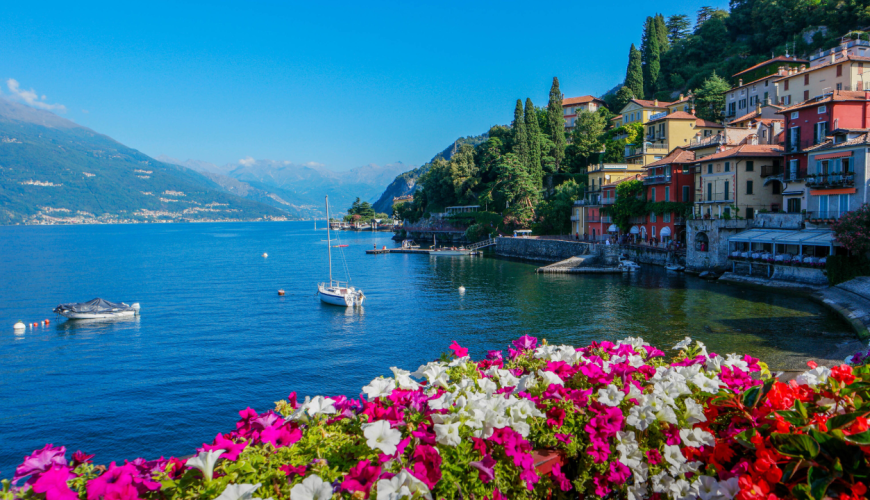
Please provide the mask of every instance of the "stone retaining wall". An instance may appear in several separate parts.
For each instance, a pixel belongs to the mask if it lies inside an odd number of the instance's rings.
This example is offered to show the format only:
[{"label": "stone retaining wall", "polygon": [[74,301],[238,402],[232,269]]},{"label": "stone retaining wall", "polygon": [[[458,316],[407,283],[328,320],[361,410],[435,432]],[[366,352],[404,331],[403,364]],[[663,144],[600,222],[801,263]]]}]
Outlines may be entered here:
[{"label": "stone retaining wall", "polygon": [[578,242],[529,238],[498,237],[496,244],[495,255],[539,261],[557,262],[574,256],[596,254],[593,244]]},{"label": "stone retaining wall", "polygon": [[655,265],[663,267],[668,264],[675,263],[685,267],[685,257],[681,255],[679,256],[672,252],[650,248],[634,247],[619,247],[620,252],[624,253],[629,259],[637,263]]}]

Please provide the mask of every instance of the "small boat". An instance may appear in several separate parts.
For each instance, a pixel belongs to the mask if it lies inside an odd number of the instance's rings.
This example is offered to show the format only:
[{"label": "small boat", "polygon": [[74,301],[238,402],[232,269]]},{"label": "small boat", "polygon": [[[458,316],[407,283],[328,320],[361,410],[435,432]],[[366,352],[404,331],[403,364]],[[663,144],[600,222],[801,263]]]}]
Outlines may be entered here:
[{"label": "small boat", "polygon": [[680,266],[676,264],[670,264],[665,266],[665,268],[669,271],[678,272],[682,272],[686,269],[682,266]]},{"label": "small boat", "polygon": [[[320,283],[318,286],[318,293],[322,302],[333,305],[349,307],[362,305],[365,297],[362,291],[350,286],[348,282],[342,282],[333,279],[332,271],[331,242],[331,231],[329,225],[327,225],[327,236],[329,264],[329,283]],[[327,220],[329,220],[329,215],[328,196],[326,196],[326,204]],[[336,247],[344,247],[348,245],[339,245]]]},{"label": "small boat", "polygon": [[124,303],[113,303],[100,298],[96,298],[88,302],[61,304],[56,307],[53,312],[70,319],[99,319],[114,318],[131,317],[139,314],[140,307],[138,303],[133,303],[131,306]]},{"label": "small boat", "polygon": [[640,269],[640,265],[632,261],[628,260],[623,260],[619,262],[619,267],[627,271],[634,271]]}]

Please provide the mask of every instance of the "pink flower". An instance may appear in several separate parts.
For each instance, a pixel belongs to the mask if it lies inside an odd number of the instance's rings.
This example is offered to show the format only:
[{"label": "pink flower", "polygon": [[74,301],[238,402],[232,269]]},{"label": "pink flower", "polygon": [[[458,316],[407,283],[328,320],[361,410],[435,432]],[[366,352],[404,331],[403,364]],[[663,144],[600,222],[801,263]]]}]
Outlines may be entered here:
[{"label": "pink flower", "polygon": [[454,340],[448,348],[453,351],[455,356],[459,358],[463,357],[468,355],[468,349],[462,347]]},{"label": "pink flower", "polygon": [[96,455],[83,453],[82,451],[78,450],[73,454],[72,461],[72,465],[75,466],[86,463],[90,463],[92,458]]},{"label": "pink flower", "polygon": [[610,482],[617,484],[622,484],[626,482],[631,473],[628,467],[618,461],[610,462],[610,472],[607,478]]},{"label": "pink flower", "polygon": [[646,452],[646,454],[648,459],[649,465],[657,465],[662,462],[663,457],[657,449],[652,449]]},{"label": "pink flower", "polygon": [[503,355],[501,350],[490,350],[488,351],[487,352],[487,359],[492,360],[501,360]]},{"label": "pink flower", "polygon": [[70,489],[67,482],[75,476],[66,465],[53,465],[50,469],[41,474],[38,479],[34,482],[32,488],[35,493],[44,493],[46,496],[46,500],[77,500],[78,495]]},{"label": "pink flower", "polygon": [[566,413],[562,408],[556,407],[554,406],[547,411],[546,416],[547,417],[546,424],[551,427],[561,428],[563,424]]},{"label": "pink flower", "polygon": [[560,464],[555,464],[551,470],[551,474],[562,491],[568,491],[574,488],[570,480],[562,473]]},{"label": "pink flower", "polygon": [[600,441],[593,440],[592,447],[587,449],[587,454],[593,457],[593,461],[596,463],[605,463],[610,455],[610,449],[608,443],[605,441]]},{"label": "pink flower", "polygon": [[527,335],[525,335],[514,341],[512,343],[517,349],[521,350],[534,349],[537,343],[537,338]]},{"label": "pink flower", "polygon": [[556,433],[555,435],[556,439],[566,444],[566,445],[571,443],[573,435],[572,434],[568,434]]},{"label": "pink flower", "polygon": [[132,464],[126,464],[122,466],[118,466],[113,462],[109,465],[109,469],[97,477],[88,482],[87,487],[87,500],[101,500],[108,497],[110,493],[121,495],[127,495],[128,487],[136,488],[132,485],[134,476],[137,472],[135,468]]},{"label": "pink flower", "polygon": [[602,476],[596,475],[593,480],[595,487],[595,492],[599,497],[603,498],[611,491],[609,487],[606,479]]},{"label": "pink flower", "polygon": [[441,468],[442,458],[435,447],[427,445],[418,445],[412,456],[413,463],[413,467],[409,472],[415,477],[427,485],[431,491],[442,477]]},{"label": "pink flower", "polygon": [[281,423],[265,429],[260,433],[260,438],[262,443],[271,443],[275,448],[279,448],[289,446],[300,440],[302,436],[302,431],[297,428],[290,429],[288,425]]},{"label": "pink flower", "polygon": [[358,463],[356,466],[352,467],[341,484],[341,491],[356,492],[363,492],[364,498],[368,498],[372,487],[379,476],[381,471],[381,466],[371,465],[369,460],[365,460]]},{"label": "pink flower", "polygon": [[245,449],[249,442],[245,441],[236,444],[233,440],[225,438],[222,434],[217,434],[213,444],[209,445],[204,443],[202,448],[197,451],[207,451],[219,449],[223,449],[227,451],[220,456],[230,461],[236,461],[240,453]]},{"label": "pink flower", "polygon": [[47,444],[43,449],[35,451],[29,456],[24,458],[22,465],[18,466],[13,477],[12,482],[14,484],[21,478],[34,474],[38,474],[46,471],[54,465],[66,465],[67,462],[64,456],[66,451],[65,447],[54,448],[52,444]]},{"label": "pink flower", "polygon": [[663,425],[662,432],[666,438],[666,444],[672,446],[681,444],[681,439],[679,433],[680,428],[676,426],[668,425]]},{"label": "pink flower", "polygon": [[498,463],[487,453],[480,461],[470,462],[469,465],[479,470],[479,479],[485,484],[487,484],[493,480],[495,476],[494,466]]},{"label": "pink flower", "polygon": [[291,480],[294,476],[303,476],[308,468],[304,465],[300,466],[294,466],[290,464],[286,464],[278,468]]}]

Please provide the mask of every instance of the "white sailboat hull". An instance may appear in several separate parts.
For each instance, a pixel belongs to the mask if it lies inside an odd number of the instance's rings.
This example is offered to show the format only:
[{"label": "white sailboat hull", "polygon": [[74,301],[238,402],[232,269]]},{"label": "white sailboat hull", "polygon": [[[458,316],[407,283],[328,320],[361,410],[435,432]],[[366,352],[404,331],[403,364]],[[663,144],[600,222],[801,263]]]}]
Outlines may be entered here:
[{"label": "white sailboat hull", "polygon": [[321,301],[327,304],[346,307],[361,306],[365,298],[361,291],[359,291],[352,287],[348,288],[329,286],[325,284],[320,284],[318,290]]}]

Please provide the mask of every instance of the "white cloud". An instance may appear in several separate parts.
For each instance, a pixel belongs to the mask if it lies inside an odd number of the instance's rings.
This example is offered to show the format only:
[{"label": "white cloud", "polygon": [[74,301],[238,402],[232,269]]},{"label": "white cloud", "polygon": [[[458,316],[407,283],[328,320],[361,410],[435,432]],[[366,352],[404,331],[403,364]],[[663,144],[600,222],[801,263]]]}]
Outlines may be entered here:
[{"label": "white cloud", "polygon": [[7,87],[14,97],[22,101],[31,106],[42,109],[49,110],[54,110],[65,113],[67,110],[65,106],[61,104],[52,104],[45,102],[47,98],[45,95],[39,96],[34,89],[27,90],[21,89],[18,81],[11,78],[7,80]]},{"label": "white cloud", "polygon": [[252,166],[255,162],[255,160],[251,157],[249,156],[243,159],[240,159],[238,163],[245,166]]},{"label": "white cloud", "polygon": [[324,164],[312,161],[305,163],[306,166],[313,167],[322,167],[326,166]]}]

